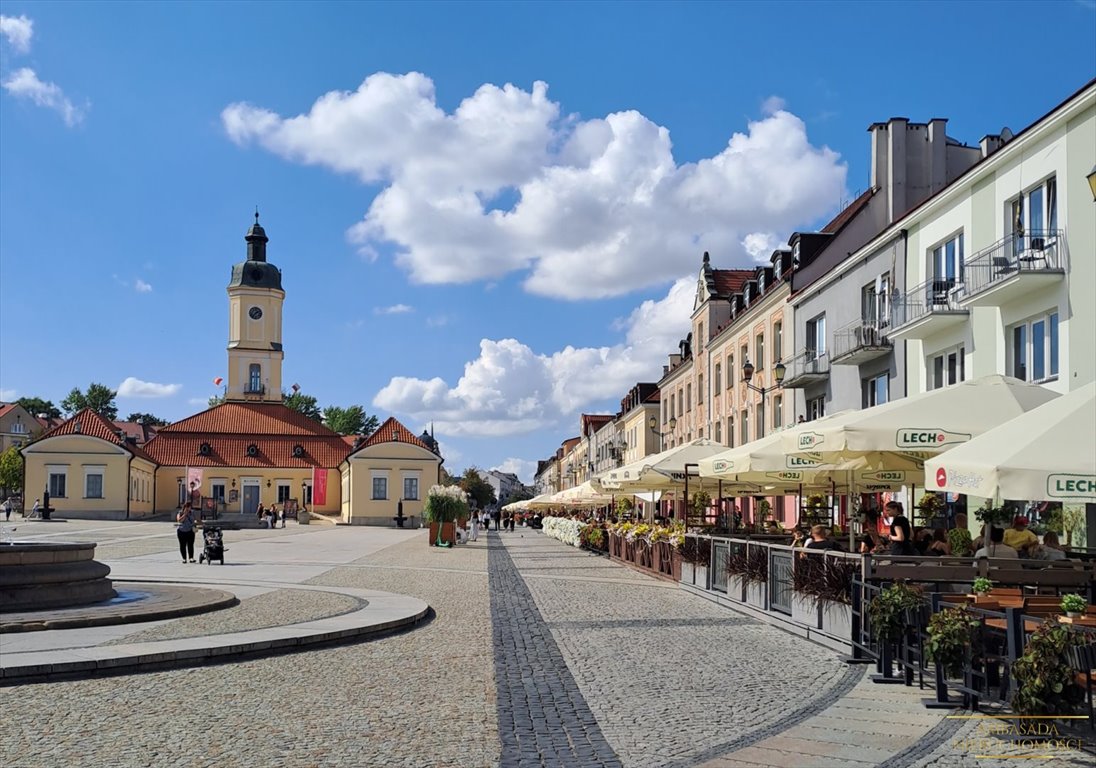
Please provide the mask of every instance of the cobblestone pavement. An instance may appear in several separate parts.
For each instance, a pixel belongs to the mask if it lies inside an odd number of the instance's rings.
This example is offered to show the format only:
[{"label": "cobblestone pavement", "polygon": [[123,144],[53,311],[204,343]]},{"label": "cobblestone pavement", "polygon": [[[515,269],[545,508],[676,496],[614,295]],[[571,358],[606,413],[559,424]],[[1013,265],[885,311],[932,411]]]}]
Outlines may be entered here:
[{"label": "cobblestone pavement", "polygon": [[[923,709],[917,688],[872,685],[861,667],[843,665],[832,652],[630,569],[527,530],[491,534],[454,550],[427,547],[425,531],[400,540],[362,529],[290,528],[295,540],[331,542],[299,555],[294,567],[308,572],[307,585],[385,590],[424,599],[437,611],[434,619],[414,630],[373,641],[216,666],[88,680],[20,685],[0,691],[8,726],[0,730],[0,764],[7,768],[110,768],[153,767],[369,768],[373,766],[486,768],[535,766],[651,768],[795,766],[805,768],[1010,768],[1017,760],[978,758],[970,747],[983,725]],[[123,641],[165,633],[181,636],[290,622],[343,609],[342,596],[253,585],[238,608],[135,628]],[[116,523],[100,528],[101,549],[122,569],[126,557],[172,560],[176,545],[170,525]],[[240,550],[275,573],[290,548],[266,531],[239,532]],[[1093,765],[1089,755],[1059,751],[1055,765]],[[1019,756],[1022,748],[998,742],[998,754]],[[329,548],[351,552],[334,563]],[[207,572],[179,567],[176,577]],[[54,539],[89,538],[75,532]]]},{"label": "cobblestone pavement", "polygon": [[[425,546],[426,533],[317,576],[311,583],[378,589],[420,597],[436,607],[436,618],[413,631],[369,642],[219,666],[100,679],[16,686],[1,692],[4,712],[14,715],[0,732],[0,764],[8,768],[123,768],[153,766],[244,768],[367,768],[373,766],[481,768],[500,764],[500,750],[496,719],[485,542],[442,552]],[[265,603],[274,617],[279,613],[277,600]],[[175,542],[166,538],[166,551],[171,552]],[[361,536],[369,533],[355,530],[346,535]]]},{"label": "cobblestone pavement", "polygon": [[[527,586],[599,728],[624,766],[695,765],[730,748],[737,739],[756,733],[803,707],[833,698],[863,674],[861,669],[848,669],[829,651],[685,593],[669,583],[638,574],[638,583],[619,583],[621,572],[632,573],[599,557],[535,534],[504,534],[499,535],[520,574],[559,572],[564,578],[527,578]],[[587,570],[615,579],[601,583],[565,577]]]}]

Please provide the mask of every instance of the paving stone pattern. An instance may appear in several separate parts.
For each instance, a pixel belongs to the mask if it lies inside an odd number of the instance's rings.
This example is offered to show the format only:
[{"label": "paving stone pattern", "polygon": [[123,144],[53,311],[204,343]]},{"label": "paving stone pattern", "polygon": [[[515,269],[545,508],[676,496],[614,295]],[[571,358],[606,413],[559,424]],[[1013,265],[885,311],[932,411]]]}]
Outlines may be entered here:
[{"label": "paving stone pattern", "polygon": [[617,582],[620,572],[632,572],[605,559],[528,531],[524,536],[500,535],[519,573],[541,573],[558,565],[564,575],[585,567],[615,580],[602,582],[565,579],[525,579],[526,584],[599,727],[624,766],[648,767],[695,764],[733,747],[734,741],[755,733],[761,738],[769,725],[788,720],[789,711],[834,698],[863,673],[840,664],[833,652],[679,590],[674,584],[638,574],[651,588],[638,591],[635,585]]},{"label": "paving stone pattern", "polygon": [[[434,554],[415,539],[362,558],[370,567],[337,567],[312,582],[390,591],[419,597],[437,608],[436,618],[416,630],[364,643],[223,665],[110,678],[24,685],[2,689],[3,711],[11,716],[0,731],[0,764],[7,768],[141,768],[149,767],[308,768],[436,767],[481,768],[500,764],[495,700],[485,543]],[[419,562],[433,567],[417,571]]]},{"label": "paving stone pattern", "polygon": [[226,633],[245,631],[311,621],[357,610],[363,605],[362,601],[350,596],[311,590],[281,589],[246,598],[234,607],[179,619],[100,644],[116,645],[140,642],[189,638]]},{"label": "paving stone pattern", "polygon": [[582,766],[614,768],[622,765],[602,734],[530,593],[500,539],[511,534],[491,532],[488,539],[495,668],[498,691],[498,716],[503,768],[517,768]]}]

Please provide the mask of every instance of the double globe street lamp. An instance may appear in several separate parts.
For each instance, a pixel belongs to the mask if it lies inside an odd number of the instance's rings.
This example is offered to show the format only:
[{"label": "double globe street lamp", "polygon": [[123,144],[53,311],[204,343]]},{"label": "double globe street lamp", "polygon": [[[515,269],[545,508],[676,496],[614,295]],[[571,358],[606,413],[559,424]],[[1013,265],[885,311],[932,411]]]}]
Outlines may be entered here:
[{"label": "double globe street lamp", "polygon": [[676,427],[677,419],[673,416],[671,416],[667,423],[670,432],[664,433],[659,430],[659,424],[658,417],[652,415],[648,422],[650,430],[659,435],[659,452],[662,452],[663,448],[663,439],[665,435],[673,432]]},{"label": "double globe street lamp", "polygon": [[760,387],[756,386],[751,383],[755,368],[753,364],[747,358],[743,365],[742,370],[743,381],[749,389],[760,393],[763,399],[766,393],[781,387],[786,374],[786,367],[783,363],[778,361],[774,367],[774,373],[775,385],[771,387]]}]

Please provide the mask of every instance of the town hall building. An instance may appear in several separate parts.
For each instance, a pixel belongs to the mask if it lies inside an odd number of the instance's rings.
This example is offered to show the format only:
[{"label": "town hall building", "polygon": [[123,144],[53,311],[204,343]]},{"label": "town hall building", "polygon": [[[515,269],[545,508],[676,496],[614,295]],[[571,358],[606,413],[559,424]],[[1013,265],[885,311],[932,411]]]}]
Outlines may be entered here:
[{"label": "town hall building", "polygon": [[85,408],[23,448],[26,497],[33,500],[48,492],[50,505],[59,516],[126,519],[173,511],[188,499],[219,515],[255,515],[258,506],[305,507],[311,512],[329,515],[351,525],[391,525],[397,515],[420,520],[427,489],[439,481],[443,459],[431,434],[416,435],[392,417],[371,435],[343,436],[284,404],[282,389],[282,312],[285,296],[281,270],[265,258],[269,239],[257,219],[247,232],[247,260],[233,265],[229,288],[228,378],[223,403],[160,429],[144,445],[100,415]]}]

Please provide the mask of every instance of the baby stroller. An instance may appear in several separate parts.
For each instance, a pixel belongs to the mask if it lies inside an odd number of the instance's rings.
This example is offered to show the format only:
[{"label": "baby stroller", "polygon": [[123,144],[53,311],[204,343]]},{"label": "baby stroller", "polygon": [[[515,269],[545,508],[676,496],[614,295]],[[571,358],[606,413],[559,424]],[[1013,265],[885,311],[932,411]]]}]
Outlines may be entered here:
[{"label": "baby stroller", "polygon": [[222,531],[219,527],[206,525],[203,529],[203,536],[204,546],[202,551],[199,556],[199,563],[206,562],[204,563],[211,564],[213,560],[218,560],[222,566],[224,563],[224,552],[226,551],[223,545],[223,536]]}]

